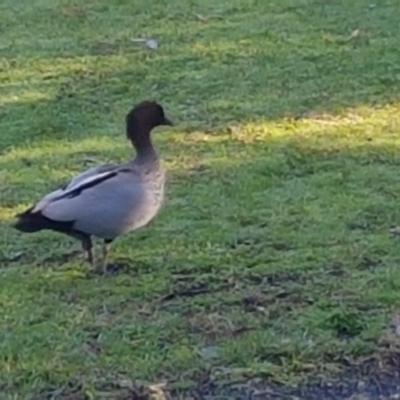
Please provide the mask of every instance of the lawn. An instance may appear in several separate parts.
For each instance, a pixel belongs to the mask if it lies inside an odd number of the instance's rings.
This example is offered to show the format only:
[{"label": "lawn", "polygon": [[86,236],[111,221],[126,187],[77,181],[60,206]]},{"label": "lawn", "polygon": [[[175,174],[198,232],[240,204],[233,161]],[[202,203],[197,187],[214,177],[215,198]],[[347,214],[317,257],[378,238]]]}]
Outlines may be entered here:
[{"label": "lawn", "polygon": [[[400,57],[399,4],[397,0],[185,0],[180,2],[132,0],[2,0],[0,7],[0,265],[0,399],[125,399],[135,387],[164,384],[174,399],[189,397],[185,390],[232,383],[265,388],[267,384],[291,386],[313,379],[328,381],[368,364],[375,374],[400,360],[393,324],[400,311],[400,238],[390,231],[400,223]],[[156,146],[169,172],[167,201],[161,215],[148,227],[117,240],[109,257],[124,266],[110,277],[91,273],[76,241],[52,232],[24,236],[10,227],[14,215],[85,168],[105,162],[123,162],[133,155],[124,135],[124,116],[132,105],[147,98],[159,100],[176,126],[154,132]],[[139,38],[155,38],[159,48],[149,49]]]}]

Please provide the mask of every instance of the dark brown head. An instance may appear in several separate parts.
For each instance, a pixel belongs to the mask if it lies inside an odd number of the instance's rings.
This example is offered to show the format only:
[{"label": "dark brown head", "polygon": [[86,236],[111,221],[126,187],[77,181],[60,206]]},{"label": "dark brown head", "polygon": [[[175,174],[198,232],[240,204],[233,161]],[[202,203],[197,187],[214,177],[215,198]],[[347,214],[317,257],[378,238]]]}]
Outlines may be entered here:
[{"label": "dark brown head", "polygon": [[137,105],[130,111],[126,117],[126,130],[127,136],[134,144],[138,140],[142,140],[146,137],[149,137],[152,129],[161,125],[173,125],[171,121],[166,117],[162,106],[154,101],[143,101]]}]

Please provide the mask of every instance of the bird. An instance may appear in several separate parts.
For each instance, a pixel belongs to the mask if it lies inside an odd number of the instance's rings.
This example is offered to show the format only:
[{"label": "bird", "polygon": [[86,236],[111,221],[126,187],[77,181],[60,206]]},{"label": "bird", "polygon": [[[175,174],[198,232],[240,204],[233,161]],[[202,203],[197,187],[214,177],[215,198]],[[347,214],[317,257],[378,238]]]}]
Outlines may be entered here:
[{"label": "bird", "polygon": [[105,275],[107,271],[107,261],[111,246],[116,238],[145,226],[158,214],[164,202],[166,174],[159,157],[152,143],[151,131],[158,126],[173,126],[172,121],[167,117],[161,104],[152,100],[145,100],[133,107],[125,117],[126,133],[137,155],[125,164],[106,164],[91,168],[76,176],[60,188],[47,194],[35,204],[23,212],[16,215],[13,227],[20,232],[31,233],[47,230],[65,234],[80,241],[87,260],[92,267],[95,263],[93,249],[92,236],[103,240],[101,261],[100,266]]}]

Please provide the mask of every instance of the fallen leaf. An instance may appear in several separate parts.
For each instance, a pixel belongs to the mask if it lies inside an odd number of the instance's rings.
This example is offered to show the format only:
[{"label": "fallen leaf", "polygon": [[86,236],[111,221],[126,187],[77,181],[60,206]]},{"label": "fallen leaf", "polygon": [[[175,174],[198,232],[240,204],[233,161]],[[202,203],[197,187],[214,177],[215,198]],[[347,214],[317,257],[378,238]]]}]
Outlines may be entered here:
[{"label": "fallen leaf", "polygon": [[145,43],[148,48],[154,50],[158,49],[159,45],[158,42],[154,39],[147,39]]},{"label": "fallen leaf", "polygon": [[24,252],[20,251],[18,252],[14,252],[10,253],[5,257],[7,261],[14,262],[19,261],[22,257],[24,254]]},{"label": "fallen leaf", "polygon": [[397,226],[392,228],[388,231],[392,234],[395,235],[399,235],[400,233],[400,226]]},{"label": "fallen leaf", "polygon": [[207,20],[207,18],[200,14],[196,13],[194,14],[198,20],[202,22],[206,22]]},{"label": "fallen leaf", "polygon": [[361,30],[359,29],[354,29],[348,37],[335,37],[331,35],[323,35],[323,39],[328,42],[339,44],[343,45],[361,37]]},{"label": "fallen leaf", "polygon": [[161,383],[157,384],[153,384],[148,386],[149,389],[151,393],[150,395],[152,400],[167,400],[166,392],[165,391],[166,387],[166,383]]},{"label": "fallen leaf", "polygon": [[348,39],[349,40],[356,38],[360,36],[360,31],[361,30],[357,29],[355,30],[351,33],[351,34]]},{"label": "fallen leaf", "polygon": [[156,50],[159,46],[159,44],[157,40],[153,39],[137,38],[131,39],[132,42],[137,43],[144,43],[146,47],[150,48],[148,49]]}]

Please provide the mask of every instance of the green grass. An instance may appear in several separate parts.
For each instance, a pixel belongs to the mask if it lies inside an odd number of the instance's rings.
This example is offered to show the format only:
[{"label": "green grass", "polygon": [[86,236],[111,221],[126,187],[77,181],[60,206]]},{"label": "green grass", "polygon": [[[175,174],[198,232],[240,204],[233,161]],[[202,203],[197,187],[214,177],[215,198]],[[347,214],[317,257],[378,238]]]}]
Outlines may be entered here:
[{"label": "green grass", "polygon": [[[219,383],[258,377],[291,384],[311,376],[334,377],[343,367],[343,360],[355,361],[379,351],[383,339],[397,345],[386,328],[400,306],[400,245],[389,229],[400,222],[400,104],[399,5],[397,0],[225,0],[156,1],[132,0],[3,0],[0,5],[0,236],[0,387],[9,399],[61,394],[76,381],[94,398],[117,398],[122,383],[145,384],[165,382],[172,388],[188,388],[206,375]],[[160,100],[176,127],[154,133],[155,141],[169,171],[168,199],[163,211],[151,226],[116,241],[110,257],[131,267],[114,277],[89,276],[78,243],[55,233],[21,235],[9,227],[14,215],[89,165],[87,158],[96,163],[125,161],[133,153],[124,136],[124,116],[132,105],[148,97]],[[132,39],[143,37],[156,38],[161,46],[153,52]],[[186,297],[200,287],[204,293]]]}]

